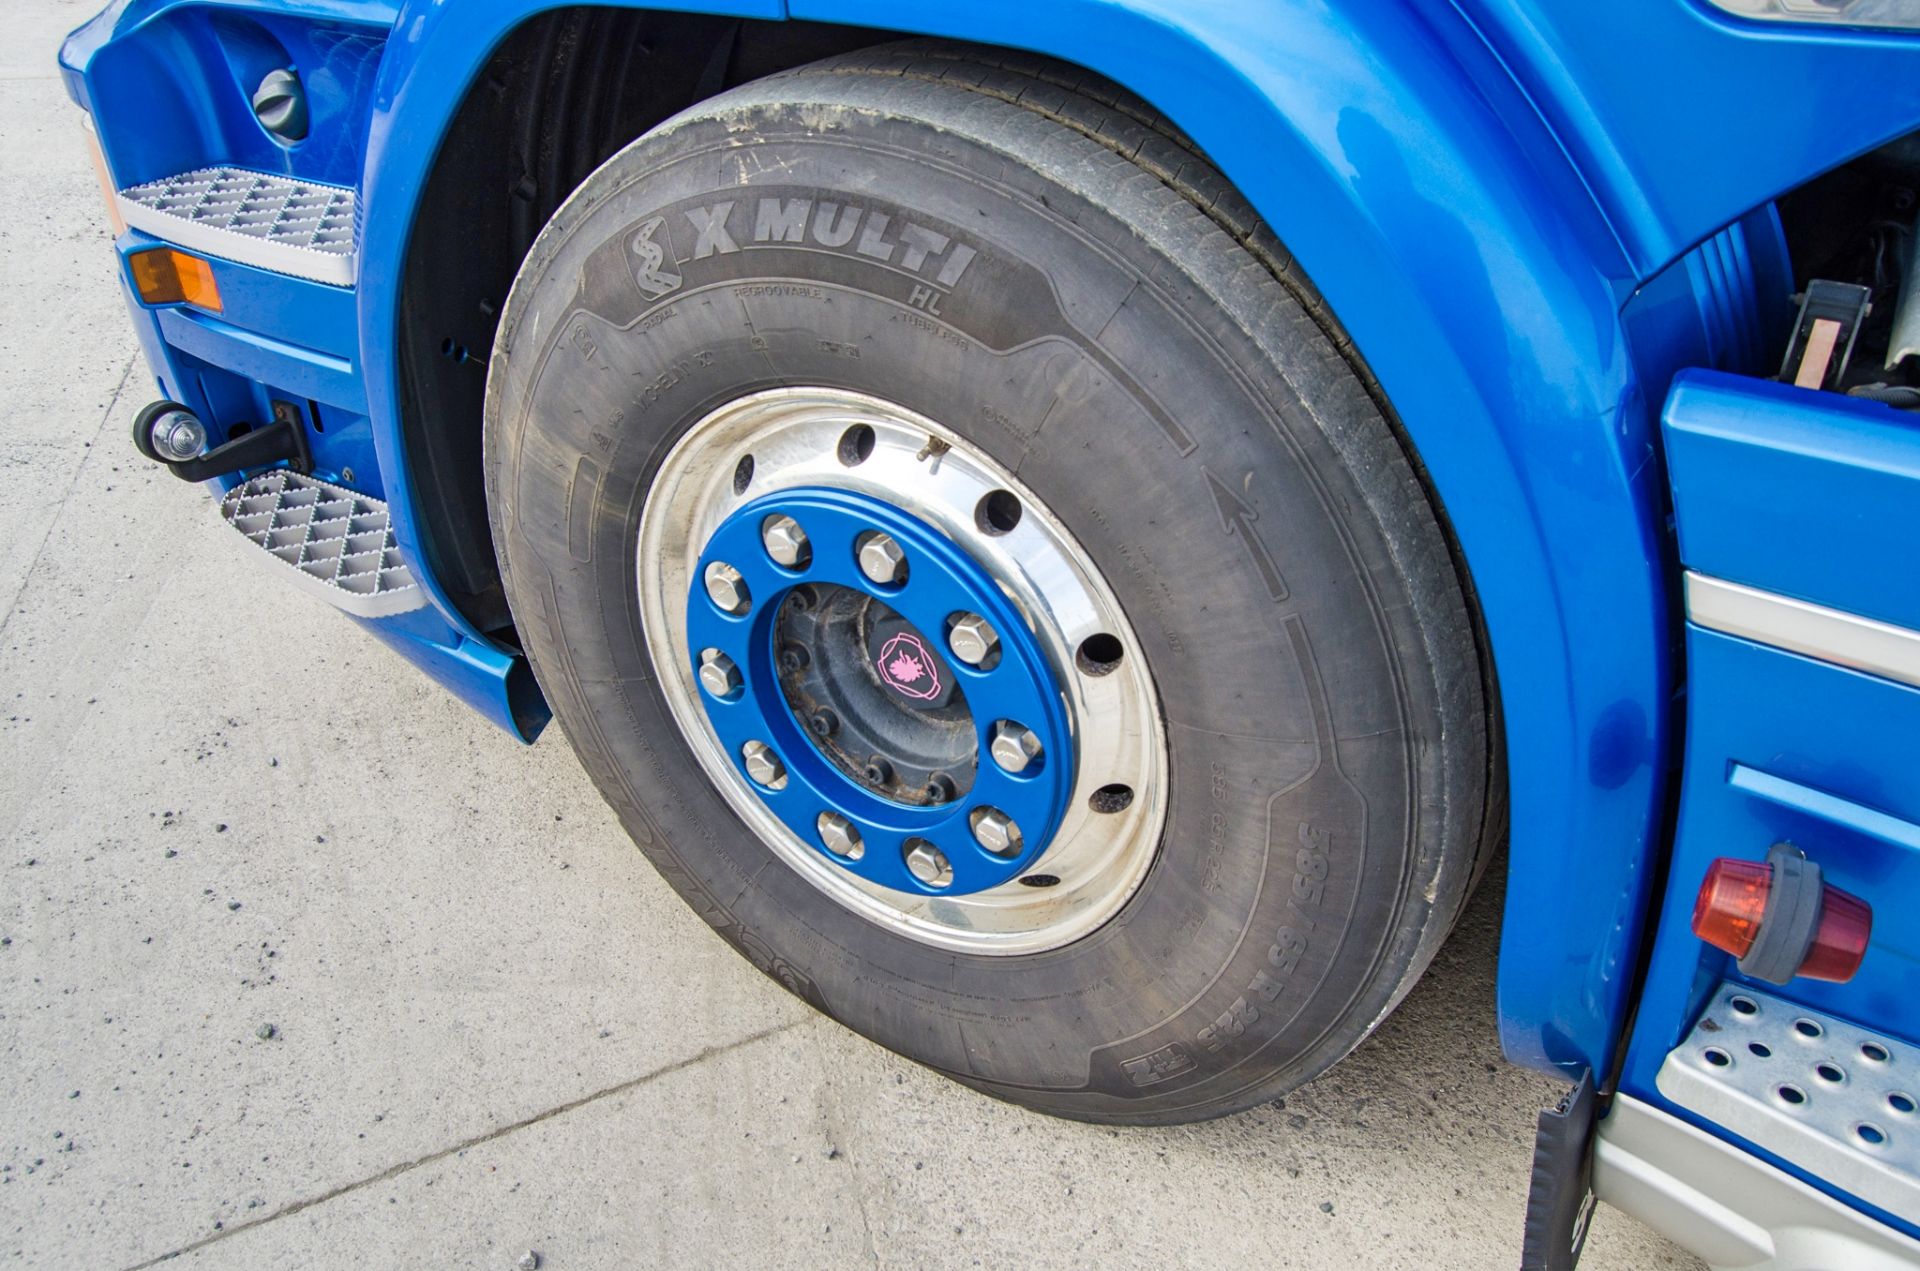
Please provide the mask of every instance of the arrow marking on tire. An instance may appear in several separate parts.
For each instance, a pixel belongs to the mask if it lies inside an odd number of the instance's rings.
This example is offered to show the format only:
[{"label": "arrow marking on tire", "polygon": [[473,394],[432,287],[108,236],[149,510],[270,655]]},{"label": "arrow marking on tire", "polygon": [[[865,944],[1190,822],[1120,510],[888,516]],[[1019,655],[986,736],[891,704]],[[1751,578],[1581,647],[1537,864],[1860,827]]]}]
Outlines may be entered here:
[{"label": "arrow marking on tire", "polygon": [[1224,531],[1231,537],[1237,537],[1247,549],[1256,568],[1261,574],[1271,599],[1276,602],[1286,600],[1289,591],[1265,544],[1258,537],[1253,527],[1259,514],[1244,502],[1223,482],[1209,470],[1203,467]]}]

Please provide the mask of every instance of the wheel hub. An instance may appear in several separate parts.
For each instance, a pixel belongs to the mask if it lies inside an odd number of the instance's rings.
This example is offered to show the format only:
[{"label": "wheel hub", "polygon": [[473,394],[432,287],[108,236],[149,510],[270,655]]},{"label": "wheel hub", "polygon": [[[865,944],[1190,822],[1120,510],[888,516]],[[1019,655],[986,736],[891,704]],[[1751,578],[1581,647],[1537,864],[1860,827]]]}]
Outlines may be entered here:
[{"label": "wheel hub", "polygon": [[[715,732],[745,777],[772,758],[786,778],[777,789],[755,782],[768,809],[803,840],[812,839],[830,864],[892,890],[964,896],[1017,879],[1047,848],[1071,791],[1073,749],[1060,687],[1037,641],[1009,600],[977,562],[926,523],[872,496],[831,488],[799,487],[751,500],[728,517],[707,540],[687,602],[686,625],[695,672],[728,659],[742,680],[719,694],[703,683],[702,705]],[[974,634],[982,621],[999,634],[994,656],[971,662],[939,653],[956,628]],[[990,758],[997,736],[1015,731],[1032,739],[1033,753],[1015,772]],[[811,549],[803,557],[788,550],[796,528]],[[978,651],[978,636],[962,635],[960,650]],[[821,818],[830,812],[833,843],[822,836]],[[849,841],[863,846],[857,858],[842,850]]]},{"label": "wheel hub", "polygon": [[878,598],[831,584],[802,584],[787,594],[776,619],[774,635],[780,686],[788,705],[819,747],[845,774],[885,797],[905,804],[940,805],[969,793],[977,763],[976,723],[952,669],[918,630]]}]

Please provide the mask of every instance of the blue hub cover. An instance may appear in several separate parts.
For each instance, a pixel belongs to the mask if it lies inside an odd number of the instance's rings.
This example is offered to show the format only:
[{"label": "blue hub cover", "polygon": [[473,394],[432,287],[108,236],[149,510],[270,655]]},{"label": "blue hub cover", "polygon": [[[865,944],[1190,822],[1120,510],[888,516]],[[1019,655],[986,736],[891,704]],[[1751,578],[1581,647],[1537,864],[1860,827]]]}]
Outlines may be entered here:
[{"label": "blue hub cover", "polygon": [[[738,771],[774,815],[832,864],[889,889],[918,894],[961,895],[1000,886],[1032,870],[1062,820],[1073,782],[1073,744],[1061,690],[1036,638],[1006,594],[966,552],[925,522],[881,500],[839,489],[812,487],[777,492],[745,504],[716,530],[699,560],[687,606],[689,653],[695,673],[718,653],[731,662],[738,681],[721,697],[704,685],[699,692],[711,724]],[[889,535],[905,555],[900,582],[876,583],[860,568],[858,547],[876,532]],[[956,655],[949,639],[953,624],[971,614],[985,619],[999,639],[995,653],[974,666]],[[791,518],[805,533],[808,549],[791,568],[768,554],[762,528],[776,515]],[[973,826],[980,809],[1000,811],[1018,827],[1020,842],[1004,856],[980,844]],[[924,882],[909,870],[905,855],[921,841],[936,848],[952,871],[949,883]],[[1009,772],[989,754],[997,729],[1011,726],[1031,733],[1019,771]],[[860,850],[853,858],[827,850],[820,828],[822,814],[837,814],[858,835]],[[738,570],[734,612],[716,603],[703,580],[715,563]],[[755,775],[767,776],[769,759],[777,760],[780,774],[764,785]],[[760,753],[758,769],[748,765],[749,751]]]}]

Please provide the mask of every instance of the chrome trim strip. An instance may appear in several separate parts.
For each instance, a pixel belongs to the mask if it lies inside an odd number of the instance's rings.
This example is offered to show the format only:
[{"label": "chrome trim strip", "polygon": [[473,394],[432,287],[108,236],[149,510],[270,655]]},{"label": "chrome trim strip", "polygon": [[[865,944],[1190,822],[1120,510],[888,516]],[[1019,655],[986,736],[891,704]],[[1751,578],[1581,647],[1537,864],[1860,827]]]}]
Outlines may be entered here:
[{"label": "chrome trim strip", "polygon": [[1684,578],[1688,619],[1699,626],[1920,688],[1920,632],[1689,571]]},{"label": "chrome trim strip", "polygon": [[1735,16],[1757,21],[1820,26],[1847,26],[1877,30],[1911,30],[1920,28],[1920,4],[1913,0],[1709,0],[1715,7]]}]

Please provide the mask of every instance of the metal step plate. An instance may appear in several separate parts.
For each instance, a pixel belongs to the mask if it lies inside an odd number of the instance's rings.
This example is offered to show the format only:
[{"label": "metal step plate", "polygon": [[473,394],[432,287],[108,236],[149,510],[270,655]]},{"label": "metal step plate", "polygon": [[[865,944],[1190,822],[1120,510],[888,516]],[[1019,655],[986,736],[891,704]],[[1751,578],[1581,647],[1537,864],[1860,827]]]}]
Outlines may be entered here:
[{"label": "metal step plate", "polygon": [[349,613],[370,619],[420,608],[426,601],[397,548],[386,503],[317,479],[279,468],[255,477],[228,491],[219,505],[223,518],[264,554],[286,565],[283,575]]},{"label": "metal step plate", "polygon": [[1920,1049],[1749,987],[1723,982],[1687,1038],[1666,1057],[1655,1083],[1668,1099],[1864,1201],[1912,1222],[1920,1219]]},{"label": "metal step plate", "polygon": [[189,250],[311,280],[345,286],[354,284],[356,267],[353,239],[356,194],[353,189],[227,167],[201,169],[122,190],[117,197],[122,217],[128,225]]}]

